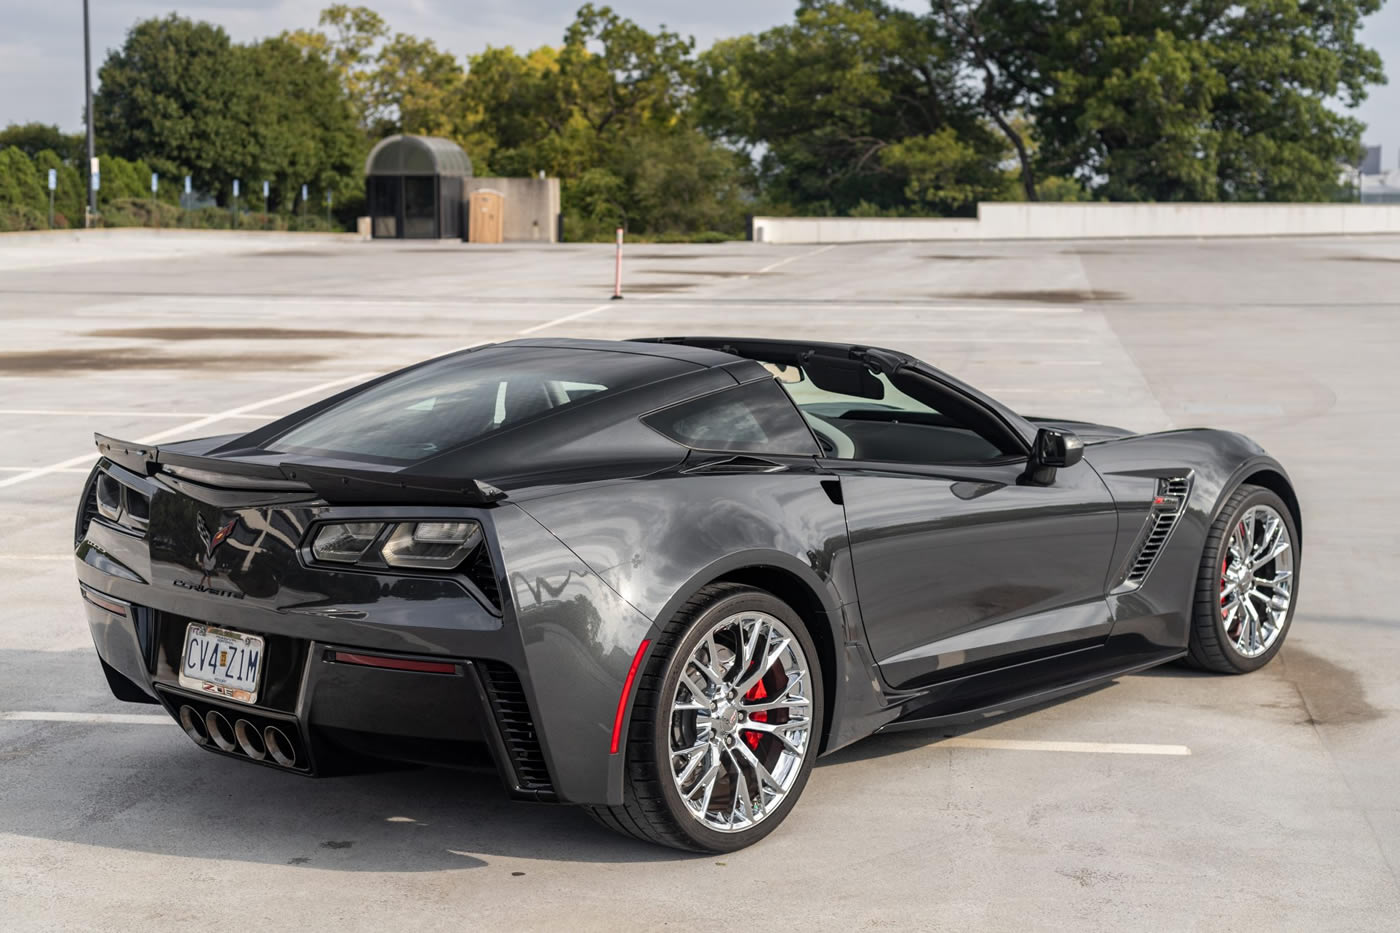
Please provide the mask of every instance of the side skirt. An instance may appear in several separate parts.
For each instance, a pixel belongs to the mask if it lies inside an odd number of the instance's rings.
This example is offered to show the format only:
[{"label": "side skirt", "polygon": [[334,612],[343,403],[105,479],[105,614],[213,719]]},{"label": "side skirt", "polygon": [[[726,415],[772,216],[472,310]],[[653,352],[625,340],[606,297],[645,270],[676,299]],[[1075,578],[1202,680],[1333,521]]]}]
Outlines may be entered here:
[{"label": "side skirt", "polygon": [[1066,679],[1051,685],[1044,685],[1024,693],[1012,695],[989,704],[948,711],[946,702],[922,704],[915,700],[906,703],[906,711],[900,717],[875,731],[886,732],[972,723],[1000,716],[1015,710],[1044,703],[1083,691],[1114,679],[1164,664],[1184,656],[1185,650],[1174,650],[1132,660],[1120,659],[1120,664],[1107,669],[1100,668],[1092,671],[1066,671]]}]

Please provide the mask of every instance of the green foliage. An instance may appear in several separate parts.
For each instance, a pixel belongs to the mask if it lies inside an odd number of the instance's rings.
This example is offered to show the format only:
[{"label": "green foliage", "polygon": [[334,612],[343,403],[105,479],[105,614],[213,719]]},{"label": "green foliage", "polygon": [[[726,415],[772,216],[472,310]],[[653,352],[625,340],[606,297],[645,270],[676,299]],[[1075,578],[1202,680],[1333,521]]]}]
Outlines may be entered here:
[{"label": "green foliage", "polygon": [[232,209],[213,207],[183,210],[176,206],[146,198],[123,198],[112,201],[104,210],[100,219],[104,227],[160,227],[190,229],[201,229],[328,232],[337,229],[327,222],[324,216],[314,214],[303,217],[281,213],[270,213],[238,211],[236,223]]},{"label": "green foliage", "polygon": [[307,54],[286,39],[274,38],[240,50],[252,77],[253,111],[260,115],[250,128],[250,158],[243,164],[240,175],[246,204],[261,205],[261,181],[269,181],[269,208],[291,208],[299,194],[300,184],[310,184],[317,192],[357,190],[362,187],[361,174],[366,145],[356,129],[354,112],[342,93],[334,72],[322,59]]},{"label": "green foliage", "polygon": [[54,169],[57,174],[54,195],[55,227],[82,226],[86,196],[83,179],[72,165],[62,160],[60,156],[52,150],[45,149],[37,153],[33,160],[46,194],[48,170]]},{"label": "green foliage", "polygon": [[693,236],[704,230],[740,232],[746,207],[741,159],[697,130],[688,100],[695,73],[691,41],[664,30],[652,34],[607,8],[585,4],[565,33],[562,47],[520,55],[509,49],[491,49],[470,59],[462,91],[457,136],[474,159],[477,174],[533,175],[541,171],[561,177],[566,239],[609,239],[618,225],[634,236]]},{"label": "green foliage", "polygon": [[1001,171],[1003,145],[981,120],[947,41],[933,20],[871,0],[809,0],[800,6],[794,22],[757,35],[722,41],[700,56],[701,74],[697,96],[702,125],[748,154],[758,153],[755,179],[767,202],[844,214],[854,210],[902,211],[911,208],[939,213],[967,213],[980,198],[1005,196]]},{"label": "green foliage", "polygon": [[173,182],[191,174],[198,189],[228,202],[234,180],[240,180],[245,191],[260,190],[263,178],[275,183],[275,204],[288,203],[303,182],[320,188],[359,185],[357,173],[365,142],[356,131],[354,110],[343,95],[331,64],[283,37],[245,46],[232,44],[221,28],[172,15],[135,24],[121,49],[112,52],[99,70],[100,88],[94,100],[95,123],[102,150],[130,159],[148,158],[152,167]]},{"label": "green foliage", "polygon": [[[650,31],[605,6],[582,5],[556,45],[525,52],[491,47],[464,60],[430,40],[395,31],[371,8],[338,4],[321,12],[319,26],[248,44],[234,44],[220,27],[175,16],[137,22],[100,68],[94,114],[102,159],[100,204],[107,223],[228,227],[232,182],[241,181],[240,228],[348,227],[363,208],[362,159],[375,140],[392,133],[440,134],[462,143],[479,174],[560,176],[567,239],[609,238],[619,224],[636,240],[686,240],[737,236],[747,212],[874,216],[971,215],[979,201],[1004,199],[1206,201],[1327,200],[1337,196],[1338,165],[1356,158],[1361,126],[1333,108],[1358,103],[1383,76],[1380,58],[1358,40],[1359,25],[1383,0],[933,0],[922,14],[878,0],[801,0],[791,23],[719,42],[697,56],[692,40],[665,29]],[[48,125],[27,124],[0,131],[0,227],[25,229],[47,223],[46,171],[59,171],[55,223],[77,223],[86,197],[85,140]],[[186,174],[221,208],[175,212]],[[148,189],[153,169],[163,180],[155,205]],[[263,179],[270,183],[269,213],[261,210]],[[310,204],[298,202],[302,184],[310,185]],[[336,200],[328,223],[325,193]]]},{"label": "green foliage", "polygon": [[1378,55],[1358,42],[1359,20],[1380,8],[1382,0],[1135,0],[1131,4],[1113,0],[938,0],[933,14],[946,22],[972,72],[983,77],[985,113],[1021,111],[1030,119],[1040,149],[1026,169],[1076,179],[1097,197],[1121,201],[1328,200],[1336,193],[1339,163],[1356,161],[1361,124],[1330,109],[1336,99],[1353,106],[1365,97],[1366,86],[1385,81]]},{"label": "green foliage", "polygon": [[65,134],[56,126],[33,122],[25,124],[13,124],[0,131],[0,150],[12,146],[18,148],[31,158],[46,150],[54,151],[62,161],[73,164],[85,157],[85,137],[81,134]]},{"label": "green foliage", "polygon": [[1094,200],[1091,193],[1081,184],[1073,179],[1069,179],[1057,176],[1041,177],[1037,182],[1038,200],[1046,202],[1081,202]]},{"label": "green foliage", "polygon": [[29,157],[17,147],[8,147],[0,151],[0,206],[22,209],[47,215],[47,198],[45,182]]},{"label": "green foliage", "polygon": [[938,214],[975,212],[977,201],[1014,199],[1015,192],[1008,176],[997,168],[998,147],[991,147],[985,139],[978,141],[960,137],[952,127],[945,127],[933,134],[906,138],[883,149],[880,154],[881,165],[893,174],[905,180],[903,195],[916,213]]}]

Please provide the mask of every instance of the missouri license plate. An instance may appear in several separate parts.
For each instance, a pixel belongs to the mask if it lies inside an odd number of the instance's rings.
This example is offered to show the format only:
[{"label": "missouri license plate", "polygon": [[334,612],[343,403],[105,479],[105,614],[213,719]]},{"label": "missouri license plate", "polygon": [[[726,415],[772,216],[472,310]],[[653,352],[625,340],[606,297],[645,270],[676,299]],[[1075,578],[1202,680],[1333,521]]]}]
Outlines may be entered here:
[{"label": "missouri license plate", "polygon": [[197,623],[190,623],[187,628],[179,682],[182,687],[250,704],[256,702],[259,682],[265,658],[263,638]]}]

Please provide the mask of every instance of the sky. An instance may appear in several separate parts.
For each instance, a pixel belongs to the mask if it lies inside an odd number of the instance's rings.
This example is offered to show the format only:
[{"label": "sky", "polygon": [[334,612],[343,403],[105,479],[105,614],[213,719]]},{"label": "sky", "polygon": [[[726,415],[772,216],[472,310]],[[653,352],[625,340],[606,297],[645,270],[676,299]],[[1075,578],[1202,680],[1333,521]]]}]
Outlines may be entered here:
[{"label": "sky", "polygon": [[[0,0],[0,124],[35,121],[54,124],[72,132],[81,129],[83,94],[81,5],[79,1]],[[349,0],[364,3],[382,14],[394,30],[432,38],[440,46],[464,57],[491,45],[512,45],[519,49],[558,43],[580,0]],[[136,21],[172,12],[221,24],[237,42],[274,35],[286,29],[315,26],[319,11],[333,0],[194,0],[173,6],[154,0],[91,0],[93,76],[109,49],[121,46],[126,30]],[[650,30],[662,25],[694,38],[701,49],[717,38],[751,32],[789,21],[797,0],[601,0]],[[1382,53],[1392,84],[1374,88],[1355,115],[1369,125],[1362,141],[1383,147],[1383,168],[1400,167],[1400,0],[1391,0],[1365,24],[1362,40]],[[893,0],[898,6],[925,10],[928,0]]]}]

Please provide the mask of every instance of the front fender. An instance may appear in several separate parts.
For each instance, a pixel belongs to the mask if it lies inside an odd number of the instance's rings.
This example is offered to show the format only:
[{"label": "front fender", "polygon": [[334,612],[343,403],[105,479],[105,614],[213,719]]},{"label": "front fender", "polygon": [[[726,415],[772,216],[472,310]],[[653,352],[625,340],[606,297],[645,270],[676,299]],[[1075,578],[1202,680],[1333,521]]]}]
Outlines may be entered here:
[{"label": "front fender", "polygon": [[1121,576],[1124,561],[1132,558],[1128,547],[1137,537],[1149,513],[1157,477],[1191,473],[1191,489],[1186,508],[1146,580],[1138,590],[1109,595],[1115,618],[1114,636],[1131,635],[1142,637],[1162,648],[1184,648],[1188,642],[1196,581],[1205,538],[1228,498],[1242,481],[1262,471],[1276,474],[1291,492],[1285,469],[1250,438],[1240,434],[1212,429],[1190,429],[1130,437],[1090,446],[1086,458],[1106,481],[1115,500],[1120,522],[1119,545],[1107,584]]}]

